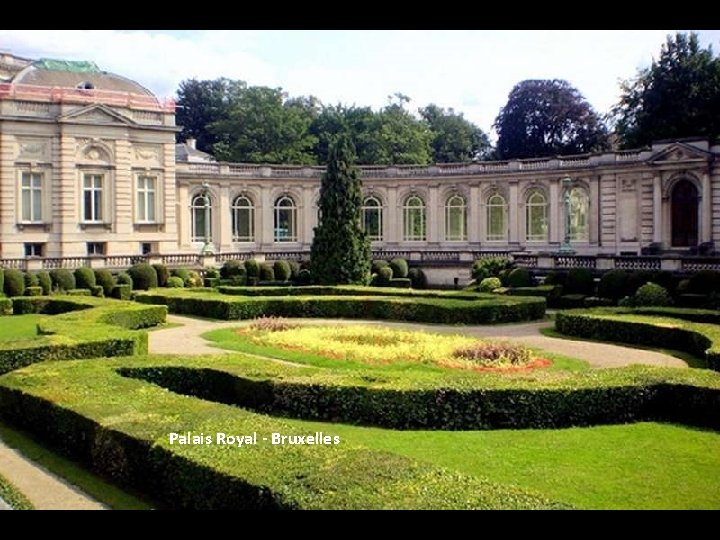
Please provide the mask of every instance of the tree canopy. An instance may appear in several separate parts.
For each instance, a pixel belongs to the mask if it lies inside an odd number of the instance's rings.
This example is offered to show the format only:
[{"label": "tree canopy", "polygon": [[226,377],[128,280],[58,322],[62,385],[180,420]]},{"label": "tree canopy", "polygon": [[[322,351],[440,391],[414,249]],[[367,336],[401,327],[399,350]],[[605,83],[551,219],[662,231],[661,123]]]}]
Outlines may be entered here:
[{"label": "tree canopy", "polygon": [[605,149],[609,146],[607,129],[597,114],[577,89],[571,86],[567,81],[555,79],[553,80],[526,80],[516,84],[510,93],[506,104],[500,111],[494,125],[498,134],[497,151],[499,159],[508,159],[542,157],[563,154],[575,154]]},{"label": "tree canopy", "polygon": [[622,96],[613,111],[616,132],[623,147],[638,147],[650,144],[653,140],[688,137],[703,137],[714,138],[720,136],[720,59],[715,57],[710,46],[706,50],[700,47],[697,34],[693,33],[688,34],[677,33],[674,37],[670,35],[662,46],[659,58],[653,61],[649,68],[639,70],[636,77],[621,84]]},{"label": "tree canopy", "polygon": [[431,140],[432,162],[439,163],[465,162],[487,158],[492,149],[488,136],[479,127],[465,119],[462,113],[457,113],[451,108],[446,110],[434,104],[431,104],[419,110],[420,115],[427,124],[431,133]]}]

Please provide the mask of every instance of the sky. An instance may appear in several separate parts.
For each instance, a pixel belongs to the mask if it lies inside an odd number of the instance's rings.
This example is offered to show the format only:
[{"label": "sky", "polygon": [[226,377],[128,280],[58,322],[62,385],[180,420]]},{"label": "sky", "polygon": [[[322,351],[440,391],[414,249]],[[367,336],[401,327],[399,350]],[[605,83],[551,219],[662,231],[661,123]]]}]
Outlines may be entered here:
[{"label": "sky", "polygon": [[[454,109],[492,135],[492,124],[513,86],[523,79],[565,79],[578,89],[599,113],[606,113],[619,98],[619,81],[633,77],[639,68],[647,67],[660,51],[661,43],[676,30],[490,31],[448,30],[444,31],[378,30],[290,30],[260,31],[206,30],[202,31],[138,30],[63,31],[59,30],[0,30],[0,49],[22,56],[94,61],[101,69],[132,78],[161,97],[174,97],[179,82],[188,78],[211,79],[222,77],[245,80],[248,84],[281,87],[292,96],[314,95],[324,103],[379,107],[386,105],[389,97],[399,91],[412,99],[408,106],[413,111],[430,103]],[[720,51],[720,30],[699,31],[701,43]]]}]

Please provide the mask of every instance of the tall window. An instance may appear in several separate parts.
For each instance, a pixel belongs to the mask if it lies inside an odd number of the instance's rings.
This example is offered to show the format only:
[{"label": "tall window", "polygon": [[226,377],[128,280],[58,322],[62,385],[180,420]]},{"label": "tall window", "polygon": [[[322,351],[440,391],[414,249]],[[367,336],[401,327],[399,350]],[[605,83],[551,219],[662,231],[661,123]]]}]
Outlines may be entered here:
[{"label": "tall window", "polygon": [[547,206],[546,199],[542,192],[536,190],[531,192],[527,197],[526,202],[526,239],[529,241],[547,241],[548,237],[547,214]]},{"label": "tall window", "polygon": [[281,197],[276,201],[274,209],[274,236],[275,242],[297,242],[297,208],[293,199],[287,195]]},{"label": "tall window", "polygon": [[142,175],[137,178],[137,206],[136,221],[139,222],[151,223],[156,221],[156,191],[157,181],[156,177]]},{"label": "tall window", "polygon": [[505,199],[501,194],[493,194],[487,200],[486,208],[487,210],[487,224],[486,231],[487,241],[503,241],[507,240],[507,233],[508,229],[507,222],[507,207]]},{"label": "tall window", "polygon": [[234,199],[232,206],[232,220],[233,242],[254,242],[254,207],[252,202],[248,197],[241,195]]},{"label": "tall window", "polygon": [[104,175],[100,174],[85,174],[83,178],[83,221],[88,222],[103,222],[103,185]]},{"label": "tall window", "polygon": [[191,201],[191,242],[205,242],[206,222],[209,226],[209,232],[208,239],[212,240],[213,233],[212,228],[212,198],[208,199],[209,207],[206,217],[205,198],[200,194],[196,194]]},{"label": "tall window", "polygon": [[362,222],[363,228],[367,235],[370,241],[382,241],[382,205],[379,199],[373,196],[369,196],[364,199],[362,209]]},{"label": "tall window", "polygon": [[445,209],[445,236],[447,241],[463,241],[467,240],[467,216],[465,199],[459,195],[452,195],[446,200]]},{"label": "tall window", "polygon": [[589,197],[585,189],[579,187],[575,187],[570,190],[570,240],[584,242],[589,241]]},{"label": "tall window", "polygon": [[418,195],[411,195],[406,200],[403,208],[404,228],[403,241],[422,241],[426,240],[426,226],[425,203]]},{"label": "tall window", "polygon": [[21,221],[26,222],[43,222],[42,209],[42,185],[43,175],[40,173],[23,172],[21,179]]}]

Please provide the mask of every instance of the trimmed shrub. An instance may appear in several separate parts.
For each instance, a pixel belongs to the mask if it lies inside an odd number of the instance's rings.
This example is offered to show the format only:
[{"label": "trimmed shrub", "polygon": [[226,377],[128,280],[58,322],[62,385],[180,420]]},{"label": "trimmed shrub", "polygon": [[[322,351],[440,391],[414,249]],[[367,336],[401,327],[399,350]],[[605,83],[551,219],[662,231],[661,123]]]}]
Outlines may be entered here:
[{"label": "trimmed shrub", "polygon": [[[215,277],[205,277],[203,280],[203,286],[209,288],[213,288],[218,287],[221,283],[221,278]],[[233,280],[237,278],[239,276],[233,276]]]},{"label": "trimmed shrub", "polygon": [[5,273],[4,292],[8,297],[23,296],[25,289],[25,279],[22,271],[12,269],[6,269]]},{"label": "trimmed shrub", "polygon": [[72,296],[92,296],[92,291],[89,289],[79,288],[75,288],[77,289],[71,289],[67,291],[66,292],[67,295]]},{"label": "trimmed shrub", "polygon": [[83,267],[77,268],[74,272],[74,274],[76,285],[75,287],[79,289],[87,289],[91,290],[96,284],[96,280],[94,271],[90,268]]},{"label": "trimmed shrub", "polygon": [[283,260],[279,260],[274,262],[273,267],[275,279],[282,282],[290,280],[291,274],[291,268],[288,262]]},{"label": "trimmed shrub", "polygon": [[100,285],[96,285],[91,287],[91,292],[92,296],[101,298],[104,297],[104,288]]},{"label": "trimmed shrub", "polygon": [[653,277],[653,273],[649,271],[642,270],[629,273],[628,275],[626,295],[630,296],[634,295],[637,290],[643,285],[651,281]]},{"label": "trimmed shrub", "polygon": [[676,288],[679,280],[675,277],[673,273],[669,271],[658,271],[653,274],[652,282],[657,284],[666,289],[668,293],[672,295]]},{"label": "trimmed shrub", "polygon": [[183,279],[177,276],[172,276],[168,278],[167,285],[168,288],[184,288],[184,284]]},{"label": "trimmed shrub", "polygon": [[649,282],[639,288],[633,297],[633,304],[637,306],[666,306],[671,305],[672,301],[667,291],[661,286],[651,282]]},{"label": "trimmed shrub", "polygon": [[53,289],[57,291],[65,291],[73,289],[76,287],[75,275],[67,269],[62,268],[60,269],[54,269],[50,271],[50,274],[53,285]]},{"label": "trimmed shrub", "polygon": [[220,277],[227,279],[231,278],[232,276],[244,274],[246,267],[244,261],[234,260],[226,260],[220,270]]},{"label": "trimmed shrub", "polygon": [[[522,345],[518,345],[507,342],[478,341],[474,345],[462,347],[455,350],[452,355],[453,357],[471,361],[482,366],[493,366],[499,364],[524,365],[528,364],[532,360],[531,351]],[[498,279],[496,278],[485,278],[488,279]]]},{"label": "trimmed shrub", "polygon": [[[207,278],[214,278],[218,279],[221,277],[220,272],[219,270],[213,267],[212,267],[205,269],[204,277]],[[244,264],[243,267],[244,269]]]},{"label": "trimmed shrub", "polygon": [[411,288],[411,280],[408,278],[392,278],[389,283],[389,287],[398,288]]},{"label": "trimmed shrub", "polygon": [[385,260],[379,259],[377,260],[373,260],[372,262],[371,269],[371,273],[377,274],[380,268],[389,266],[389,262]]},{"label": "trimmed shrub", "polygon": [[608,307],[613,305],[613,300],[609,298],[597,297],[587,297],[584,301],[584,306],[589,308],[592,307]]},{"label": "trimmed shrub", "polygon": [[688,279],[684,279],[680,280],[676,288],[676,292],[678,295],[691,293],[690,292],[690,280]]},{"label": "trimmed shrub", "polygon": [[380,286],[388,286],[390,282],[393,278],[393,272],[392,268],[388,264],[388,266],[380,268],[377,275],[377,284]]},{"label": "trimmed shrub", "polygon": [[42,292],[42,287],[38,286],[30,286],[25,288],[25,295],[28,296],[42,296],[43,290]]},{"label": "trimmed shrub", "polygon": [[592,295],[595,291],[595,284],[591,271],[585,268],[574,268],[569,270],[566,282],[564,286],[564,291],[568,294],[579,294]]},{"label": "trimmed shrub", "polygon": [[561,271],[550,271],[545,278],[543,285],[558,285],[565,286],[568,275],[567,272]]},{"label": "trimmed shrub", "polygon": [[720,272],[709,270],[701,270],[690,276],[689,289],[689,293],[700,294],[704,294],[708,295],[712,292],[720,292]]},{"label": "trimmed shrub", "polygon": [[616,301],[627,295],[628,283],[628,276],[624,269],[614,269],[604,273],[601,277],[598,286],[598,295],[599,297],[611,299]]},{"label": "trimmed shrub", "polygon": [[502,283],[500,279],[496,277],[489,277],[483,279],[480,283],[478,290],[485,293],[490,293],[494,290],[502,287]]},{"label": "trimmed shrub", "polygon": [[129,285],[132,290],[133,284],[133,280],[131,276],[126,272],[121,272],[117,274],[117,279],[116,281],[117,285]]},{"label": "trimmed shrub", "polygon": [[246,282],[247,286],[257,286],[258,284],[258,277],[252,277],[248,276],[246,279]]},{"label": "trimmed shrub", "polygon": [[131,296],[132,285],[128,284],[120,283],[118,279],[118,285],[114,286],[111,293],[111,297],[121,300],[130,300]]},{"label": "trimmed shrub", "polygon": [[3,293],[4,295],[4,269],[0,268],[0,297]]},{"label": "trimmed shrub", "polygon": [[132,279],[133,283],[133,290],[148,290],[152,288],[156,288],[158,285],[157,275],[155,269],[147,263],[139,263],[132,266],[128,271],[128,273]]},{"label": "trimmed shrub", "polygon": [[409,269],[408,274],[409,279],[411,280],[412,288],[417,289],[427,289],[427,278],[424,272],[421,268],[414,267]]},{"label": "trimmed shrub", "polygon": [[511,287],[528,287],[532,285],[532,280],[530,274],[528,270],[524,268],[515,268],[508,274],[507,281],[507,285]]},{"label": "trimmed shrub", "polygon": [[181,278],[185,284],[186,284],[190,277],[190,271],[187,269],[181,268],[177,268],[179,269],[173,269],[171,272],[171,276],[175,276]]},{"label": "trimmed shrub", "polygon": [[13,300],[9,298],[0,297],[0,315],[11,315],[13,312]]},{"label": "trimmed shrub", "polygon": [[40,270],[37,274],[39,286],[42,288],[42,294],[46,296],[50,294],[52,290],[52,280],[48,271],[44,270]]},{"label": "trimmed shrub", "polygon": [[166,287],[168,278],[170,277],[170,273],[166,265],[162,264],[153,264],[152,267],[155,270],[157,278],[157,285],[160,287]]},{"label": "trimmed shrub", "polygon": [[241,275],[236,275],[231,277],[228,281],[230,285],[235,286],[243,286],[247,284],[247,280],[248,280],[247,276],[244,274],[239,274]]},{"label": "trimmed shrub", "polygon": [[95,270],[95,274],[96,284],[103,288],[103,295],[106,297],[111,297],[113,288],[115,285],[115,280],[110,270],[104,269]]},{"label": "trimmed shrub", "polygon": [[290,267],[291,272],[290,279],[293,280],[297,280],[299,272],[300,272],[301,268],[301,264],[297,261],[288,261],[288,263]]},{"label": "trimmed shrub", "polygon": [[498,275],[498,276],[502,283],[505,287],[509,286],[509,282],[508,280],[509,276],[512,271],[512,269],[508,268],[505,269],[500,271]]},{"label": "trimmed shrub", "polygon": [[190,288],[195,288],[202,287],[203,281],[198,272],[190,270],[192,271],[188,271],[188,277],[185,283],[185,287]]},{"label": "trimmed shrub", "polygon": [[39,280],[36,274],[31,272],[26,272],[24,275],[24,281],[26,289],[29,287],[38,287],[39,285]]},{"label": "trimmed shrub", "polygon": [[409,269],[407,261],[402,258],[395,258],[390,261],[389,265],[392,270],[393,274],[393,278],[407,278]]},{"label": "trimmed shrub", "polygon": [[309,285],[311,282],[312,277],[309,269],[304,268],[299,271],[297,280],[298,284],[303,285]]},{"label": "trimmed shrub", "polygon": [[259,273],[258,275],[259,281],[275,281],[275,276],[274,269],[271,263],[264,262],[260,265],[259,269]]},{"label": "trimmed shrub", "polygon": [[247,274],[249,278],[253,277],[255,278],[259,277],[260,269],[260,264],[257,260],[253,259],[248,259],[250,260],[245,261],[245,267]]},{"label": "trimmed shrub", "polygon": [[479,284],[484,279],[488,277],[500,277],[501,272],[509,268],[511,261],[505,257],[484,257],[473,262],[471,274],[474,281]]},{"label": "trimmed shrub", "polygon": [[560,296],[557,302],[557,307],[563,309],[571,309],[580,308],[584,307],[586,295],[580,294],[569,294]]}]

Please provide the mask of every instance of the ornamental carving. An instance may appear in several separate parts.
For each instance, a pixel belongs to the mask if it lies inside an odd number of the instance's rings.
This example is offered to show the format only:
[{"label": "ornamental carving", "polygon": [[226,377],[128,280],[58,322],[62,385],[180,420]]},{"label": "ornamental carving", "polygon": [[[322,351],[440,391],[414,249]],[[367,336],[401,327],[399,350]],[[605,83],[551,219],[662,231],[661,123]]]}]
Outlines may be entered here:
[{"label": "ornamental carving", "polygon": [[136,162],[148,165],[160,165],[161,157],[161,149],[159,145],[138,145],[134,145],[134,158]]},{"label": "ornamental carving", "polygon": [[17,155],[17,159],[25,159],[35,161],[50,161],[50,140],[46,139],[28,138],[18,138]]}]

